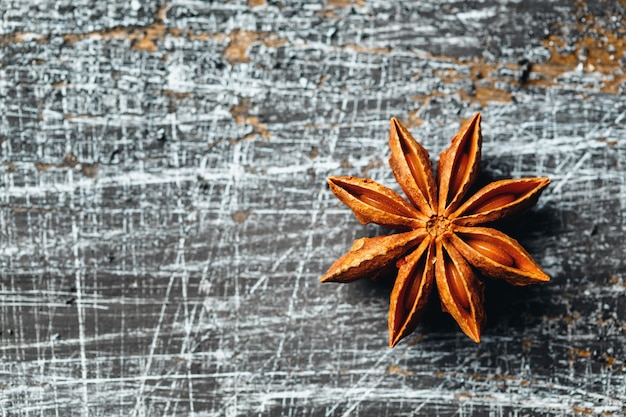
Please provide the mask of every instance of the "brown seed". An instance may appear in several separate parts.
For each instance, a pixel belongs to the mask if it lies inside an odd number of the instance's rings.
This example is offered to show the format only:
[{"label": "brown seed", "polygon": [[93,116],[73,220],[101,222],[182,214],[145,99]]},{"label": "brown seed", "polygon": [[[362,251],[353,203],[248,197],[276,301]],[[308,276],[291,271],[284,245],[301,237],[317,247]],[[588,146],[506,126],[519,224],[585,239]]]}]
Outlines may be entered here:
[{"label": "brown seed", "polygon": [[428,188],[427,181],[422,172],[423,171],[418,161],[418,157],[413,149],[408,146],[402,142],[402,149],[407,153],[406,160],[410,170],[418,187],[424,196],[424,198],[428,199]]},{"label": "brown seed", "polygon": [[450,195],[447,197],[450,199],[454,198],[454,194],[460,189],[461,185],[466,173],[467,167],[469,160],[469,155],[464,151],[459,157],[456,167],[454,169],[453,177],[452,177],[449,189]]},{"label": "brown seed", "polygon": [[[348,177],[330,177],[329,184],[334,193],[338,192],[334,190],[343,190],[367,205],[382,211],[404,217],[414,217],[414,213],[409,209],[402,206],[402,204],[394,200],[376,189],[373,190],[367,187],[373,185],[378,185],[371,180],[363,179],[359,179]],[[386,187],[379,186],[378,189]]]},{"label": "brown seed", "polygon": [[408,217],[412,217],[411,213],[406,212],[403,208],[391,200],[379,194],[376,194],[365,192],[361,194],[355,193],[354,195],[358,198],[363,202],[380,210],[385,211],[401,216]]},{"label": "brown seed", "polygon": [[492,240],[482,236],[473,236],[464,241],[471,247],[483,255],[497,263],[502,265],[511,267],[515,265],[515,261],[513,257],[503,250],[502,246],[498,245],[498,243]]},{"label": "brown seed", "polygon": [[417,298],[422,282],[422,271],[424,271],[425,265],[425,258],[422,258],[414,267],[410,274],[414,277],[409,287],[405,291],[402,304],[405,311],[410,311]]},{"label": "brown seed", "polygon": [[446,264],[446,269],[445,267],[447,282],[448,282],[450,291],[454,300],[458,301],[464,310],[469,310],[470,302],[466,292],[462,281],[463,279],[457,268],[448,257]]},{"label": "brown seed", "polygon": [[471,210],[475,213],[479,213],[484,212],[495,209],[498,209],[516,200],[516,196],[511,193],[504,193],[502,194],[496,195],[489,198],[483,202],[478,206]]}]

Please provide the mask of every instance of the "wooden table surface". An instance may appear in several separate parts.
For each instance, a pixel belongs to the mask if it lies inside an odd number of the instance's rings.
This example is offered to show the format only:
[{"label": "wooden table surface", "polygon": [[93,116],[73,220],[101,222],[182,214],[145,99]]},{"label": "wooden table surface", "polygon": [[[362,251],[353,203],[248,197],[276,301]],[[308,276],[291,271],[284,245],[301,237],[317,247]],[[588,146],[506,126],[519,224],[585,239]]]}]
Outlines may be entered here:
[{"label": "wooden table surface", "polygon": [[[0,15],[0,415],[7,416],[622,416],[626,410],[626,216],[626,1],[485,0],[481,1],[296,0],[200,1],[1,0]],[[505,227],[553,278],[549,284],[518,288],[487,280],[487,324],[481,344],[472,343],[449,317],[433,307],[416,332],[393,349],[386,347],[390,283],[319,284],[319,278],[356,238],[387,233],[381,226],[361,226],[325,185],[328,175],[366,176],[398,189],[387,163],[389,118],[397,115],[436,160],[462,122],[479,110],[483,116],[482,179],[546,176],[553,180],[536,207]]]}]

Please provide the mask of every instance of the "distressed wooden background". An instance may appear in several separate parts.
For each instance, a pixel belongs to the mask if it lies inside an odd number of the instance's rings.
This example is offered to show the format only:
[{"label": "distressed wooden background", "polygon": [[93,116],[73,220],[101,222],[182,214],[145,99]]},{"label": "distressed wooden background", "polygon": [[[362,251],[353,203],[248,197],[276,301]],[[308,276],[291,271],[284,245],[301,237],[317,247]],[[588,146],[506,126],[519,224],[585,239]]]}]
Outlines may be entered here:
[{"label": "distressed wooden background", "polygon": [[[296,0],[200,1],[0,0],[0,415],[5,416],[556,416],[621,416],[625,412],[626,390],[626,98],[626,1],[485,0],[481,1]],[[320,284],[317,280],[355,238],[386,233],[381,227],[360,225],[325,186],[328,175],[364,175],[396,188],[387,161],[388,118],[399,116],[436,159],[464,119],[477,111],[483,112],[483,178],[546,176],[553,180],[537,207],[507,227],[554,279],[546,285],[516,289],[490,281],[487,292],[488,325],[481,345],[473,344],[448,317],[433,308],[416,333],[391,351],[387,346],[388,283]]]}]

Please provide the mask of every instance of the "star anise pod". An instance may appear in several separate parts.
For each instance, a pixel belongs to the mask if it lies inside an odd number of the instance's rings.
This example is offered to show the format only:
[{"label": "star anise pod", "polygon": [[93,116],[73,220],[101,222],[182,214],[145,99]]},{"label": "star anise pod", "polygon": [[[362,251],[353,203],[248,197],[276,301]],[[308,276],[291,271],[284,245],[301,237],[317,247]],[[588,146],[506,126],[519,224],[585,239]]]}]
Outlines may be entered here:
[{"label": "star anise pod", "polygon": [[361,224],[374,223],[396,229],[401,233],[356,240],[349,252],[334,263],[322,278],[322,282],[349,282],[364,278],[373,278],[395,266],[398,274],[390,298],[389,325],[389,343],[391,348],[416,328],[435,283],[443,311],[449,312],[467,336],[478,343],[485,320],[483,283],[478,279],[475,270],[490,278],[503,279],[513,285],[521,286],[551,280],[516,240],[493,228],[479,226],[499,219],[533,206],[550,181],[546,178],[526,178],[495,181],[466,199],[466,194],[475,181],[479,171],[482,138],[480,126],[481,115],[477,112],[452,139],[450,147],[441,153],[437,170],[438,178],[433,173],[428,153],[396,118],[392,118],[389,142],[391,153],[389,162],[396,180],[408,198],[408,202],[393,190],[368,179],[346,176],[329,178],[328,182],[333,193],[352,210]]}]

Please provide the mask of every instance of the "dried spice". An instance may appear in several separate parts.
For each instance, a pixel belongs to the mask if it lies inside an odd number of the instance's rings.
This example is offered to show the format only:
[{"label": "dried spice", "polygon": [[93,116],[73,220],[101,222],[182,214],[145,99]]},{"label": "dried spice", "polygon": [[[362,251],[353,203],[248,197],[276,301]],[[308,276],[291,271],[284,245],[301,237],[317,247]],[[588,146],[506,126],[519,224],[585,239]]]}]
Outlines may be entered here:
[{"label": "dried spice", "polygon": [[467,336],[478,343],[485,320],[483,283],[478,279],[475,270],[491,278],[502,279],[517,287],[551,280],[516,240],[495,229],[481,226],[533,206],[550,181],[546,178],[526,178],[495,181],[466,199],[468,191],[478,177],[482,139],[480,126],[481,116],[477,112],[452,139],[450,147],[441,153],[435,179],[428,152],[397,119],[392,118],[389,142],[391,153],[389,162],[396,180],[408,198],[408,201],[391,189],[368,179],[349,177],[329,177],[328,182],[333,193],[352,210],[361,224],[374,223],[398,230],[397,234],[356,240],[351,250],[331,266],[320,281],[343,283],[365,278],[373,278],[395,266],[397,277],[390,297],[389,326],[389,345],[393,347],[416,328],[435,284],[443,311],[450,313]]}]

